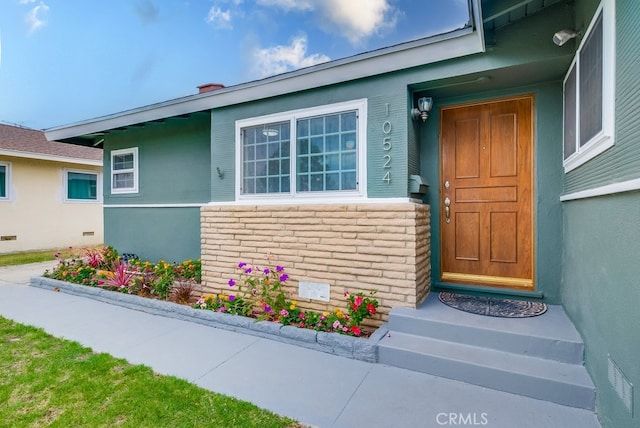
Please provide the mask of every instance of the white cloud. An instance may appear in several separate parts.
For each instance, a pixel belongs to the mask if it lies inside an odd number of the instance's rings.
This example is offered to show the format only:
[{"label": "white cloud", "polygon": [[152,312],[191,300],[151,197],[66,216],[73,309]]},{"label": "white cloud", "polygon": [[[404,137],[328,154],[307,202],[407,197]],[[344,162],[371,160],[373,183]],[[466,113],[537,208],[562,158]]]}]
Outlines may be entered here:
[{"label": "white cloud", "polygon": [[20,0],[19,2],[20,4],[24,4],[24,5],[33,3],[37,0]]},{"label": "white cloud", "polygon": [[297,69],[302,68],[329,61],[329,57],[323,54],[315,54],[307,55],[307,40],[306,35],[296,36],[292,41],[290,45],[284,46],[280,45],[268,48],[260,49],[256,49],[253,53],[252,63],[254,75],[261,78]]},{"label": "white cloud", "polygon": [[25,20],[29,28],[29,32],[34,32],[43,27],[46,23],[44,20],[43,15],[46,14],[50,7],[41,1],[40,3],[28,12],[26,16]]},{"label": "white cloud", "polygon": [[316,14],[321,27],[328,33],[337,33],[348,40],[352,45],[357,46],[370,36],[381,33],[395,27],[399,11],[390,5],[390,0],[262,0],[257,0],[258,4],[269,7],[277,7],[289,12],[312,12]]},{"label": "white cloud", "polygon": [[375,34],[394,28],[397,21],[397,13],[392,7],[387,0],[351,0],[347,1],[339,0],[322,0],[317,3],[323,5],[319,11],[323,18],[320,22],[325,22],[329,24],[326,30],[330,32],[337,31],[353,45],[357,46],[365,39]]},{"label": "white cloud", "polygon": [[206,21],[207,23],[212,24],[215,28],[226,29],[231,29],[232,25],[231,10],[223,10],[219,7],[213,6],[209,11]]}]

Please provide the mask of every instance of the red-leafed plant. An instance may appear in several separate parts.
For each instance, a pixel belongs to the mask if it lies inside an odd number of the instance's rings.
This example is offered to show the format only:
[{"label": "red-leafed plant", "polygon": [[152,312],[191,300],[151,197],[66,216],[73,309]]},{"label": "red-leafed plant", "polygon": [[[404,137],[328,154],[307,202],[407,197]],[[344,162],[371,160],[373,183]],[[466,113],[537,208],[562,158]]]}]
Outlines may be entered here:
[{"label": "red-leafed plant", "polygon": [[118,258],[113,263],[110,271],[106,273],[107,278],[104,283],[104,285],[114,287],[121,291],[132,293],[133,289],[136,284],[135,280],[139,274],[136,268],[129,265],[125,262],[121,262]]}]

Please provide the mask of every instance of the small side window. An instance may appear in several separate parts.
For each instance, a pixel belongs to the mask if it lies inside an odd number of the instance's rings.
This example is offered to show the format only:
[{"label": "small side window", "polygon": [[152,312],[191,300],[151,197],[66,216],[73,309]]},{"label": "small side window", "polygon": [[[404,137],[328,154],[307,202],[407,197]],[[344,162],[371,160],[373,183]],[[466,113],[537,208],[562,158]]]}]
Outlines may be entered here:
[{"label": "small side window", "polygon": [[134,193],[138,193],[138,148],[131,148],[129,149],[115,150],[111,152],[111,193],[115,194]]}]

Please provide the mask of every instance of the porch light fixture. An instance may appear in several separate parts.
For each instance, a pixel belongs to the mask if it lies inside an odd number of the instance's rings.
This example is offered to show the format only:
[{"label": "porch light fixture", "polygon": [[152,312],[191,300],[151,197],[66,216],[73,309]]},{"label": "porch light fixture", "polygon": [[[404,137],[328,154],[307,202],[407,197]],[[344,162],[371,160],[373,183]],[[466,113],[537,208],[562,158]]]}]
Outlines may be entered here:
[{"label": "porch light fixture", "polygon": [[557,46],[561,46],[563,45],[570,40],[578,36],[579,36],[579,32],[572,30],[568,29],[564,29],[555,33],[553,37],[553,41]]},{"label": "porch light fixture", "polygon": [[418,104],[417,108],[412,108],[411,112],[411,116],[413,120],[421,119],[425,123],[428,117],[428,114],[431,110],[433,105],[433,101],[431,97],[422,97],[418,99],[417,104]]}]

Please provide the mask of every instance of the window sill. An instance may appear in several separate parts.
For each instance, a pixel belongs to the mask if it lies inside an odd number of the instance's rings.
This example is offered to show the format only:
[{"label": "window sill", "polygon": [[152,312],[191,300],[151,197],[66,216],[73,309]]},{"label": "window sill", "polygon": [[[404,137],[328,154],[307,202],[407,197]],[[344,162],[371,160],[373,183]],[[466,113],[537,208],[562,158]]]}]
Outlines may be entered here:
[{"label": "window sill", "polygon": [[567,173],[577,168],[605,151],[614,145],[614,139],[610,136],[601,134],[593,138],[591,141],[581,148],[580,152],[574,154],[564,161],[563,165],[564,167],[564,172]]}]

